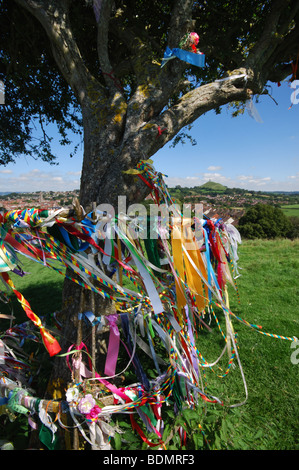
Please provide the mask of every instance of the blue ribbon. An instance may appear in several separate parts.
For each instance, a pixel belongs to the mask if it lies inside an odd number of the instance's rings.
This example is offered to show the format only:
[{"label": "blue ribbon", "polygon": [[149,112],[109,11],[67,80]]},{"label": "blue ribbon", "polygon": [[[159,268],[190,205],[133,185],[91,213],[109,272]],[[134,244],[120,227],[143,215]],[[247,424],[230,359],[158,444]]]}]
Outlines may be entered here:
[{"label": "blue ribbon", "polygon": [[0,406],[3,405],[5,405],[9,403],[9,401],[13,394],[13,391],[10,391],[8,395],[8,397],[0,397]]},{"label": "blue ribbon", "polygon": [[[82,240],[78,239],[77,238],[78,244],[79,246],[76,248],[74,247],[68,232],[63,227],[59,226],[59,229],[66,245],[70,248],[76,251],[84,251],[90,246],[89,242],[83,242]],[[95,231],[95,227],[93,223],[87,218],[86,218],[81,221],[83,232],[87,235],[91,237]],[[92,217],[92,213],[93,212],[89,213],[87,217],[91,218]]]},{"label": "blue ribbon", "polygon": [[198,67],[204,67],[205,65],[205,55],[203,54],[199,54],[191,52],[181,49],[177,48],[171,49],[167,46],[165,51],[163,60],[162,61],[161,67],[163,67],[169,59],[176,57],[181,60],[185,62],[189,63]]},{"label": "blue ribbon", "polygon": [[78,248],[74,248],[74,247],[71,241],[69,234],[63,227],[59,227],[60,232],[63,238],[65,243],[69,248],[74,250],[77,251],[84,251],[89,247],[89,243],[87,242],[83,242],[80,240],[78,240],[79,246]]},{"label": "blue ribbon", "polygon": [[[101,322],[101,318],[99,317],[95,317],[95,316],[92,311],[85,311],[87,312],[79,313],[78,312],[78,317],[79,321],[81,319],[85,320],[86,324],[92,324],[90,325],[94,326]],[[90,322],[90,323],[87,322],[87,320]]]}]

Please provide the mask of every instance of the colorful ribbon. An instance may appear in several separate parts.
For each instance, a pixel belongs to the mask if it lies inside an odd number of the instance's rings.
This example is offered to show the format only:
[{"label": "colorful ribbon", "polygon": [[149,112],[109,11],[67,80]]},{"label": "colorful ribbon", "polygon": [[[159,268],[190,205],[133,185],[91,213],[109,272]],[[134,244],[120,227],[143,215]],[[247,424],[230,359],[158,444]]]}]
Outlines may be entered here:
[{"label": "colorful ribbon", "polygon": [[62,350],[57,340],[51,335],[48,332],[42,324],[40,319],[32,310],[29,303],[20,292],[16,289],[14,284],[7,273],[8,272],[2,272],[1,275],[4,280],[11,288],[16,296],[22,307],[26,313],[27,317],[38,327],[43,341],[46,348],[50,356],[53,356],[57,354]]},{"label": "colorful ribbon", "polygon": [[111,377],[115,376],[116,366],[118,357],[120,341],[120,333],[117,324],[118,318],[118,314],[112,314],[105,317],[109,324],[110,330],[109,342],[108,347],[105,368],[104,372],[106,376],[111,376]]},{"label": "colorful ribbon", "polygon": [[205,55],[202,53],[196,53],[187,51],[179,48],[176,48],[170,49],[167,45],[164,55],[161,66],[161,68],[170,60],[174,58],[177,58],[192,65],[199,67],[204,67],[205,65]]}]

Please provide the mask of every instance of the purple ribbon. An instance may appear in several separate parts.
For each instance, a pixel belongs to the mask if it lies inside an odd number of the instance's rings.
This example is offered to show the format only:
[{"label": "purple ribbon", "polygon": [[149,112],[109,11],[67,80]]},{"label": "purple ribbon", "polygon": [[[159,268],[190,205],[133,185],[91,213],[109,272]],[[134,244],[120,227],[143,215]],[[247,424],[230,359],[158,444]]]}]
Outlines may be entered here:
[{"label": "purple ribbon", "polygon": [[118,357],[120,341],[120,335],[119,330],[117,324],[118,316],[117,314],[113,314],[106,317],[109,323],[110,329],[109,343],[108,348],[106,361],[105,366],[105,370],[104,372],[106,376],[115,376],[116,365]]},{"label": "purple ribbon", "polygon": [[93,3],[93,8],[96,19],[97,24],[98,23],[100,18],[100,14],[101,8],[102,0],[94,0]]},{"label": "purple ribbon", "polygon": [[[185,310],[187,321],[189,335],[192,346],[196,344],[195,343],[192,328],[189,316],[189,309],[187,304],[185,307]],[[191,353],[194,370],[195,370],[198,376],[199,376],[199,372],[198,365],[197,357],[193,347],[191,349]]]}]

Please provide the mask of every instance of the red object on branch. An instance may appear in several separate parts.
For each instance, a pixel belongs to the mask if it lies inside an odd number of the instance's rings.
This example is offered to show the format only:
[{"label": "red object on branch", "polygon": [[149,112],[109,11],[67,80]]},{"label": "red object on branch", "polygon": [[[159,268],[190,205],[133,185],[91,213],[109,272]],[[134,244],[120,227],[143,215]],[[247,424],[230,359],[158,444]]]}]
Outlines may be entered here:
[{"label": "red object on branch", "polygon": [[162,135],[163,132],[167,130],[166,128],[161,129],[160,125],[159,127],[158,125],[158,133],[156,137],[157,138]]}]

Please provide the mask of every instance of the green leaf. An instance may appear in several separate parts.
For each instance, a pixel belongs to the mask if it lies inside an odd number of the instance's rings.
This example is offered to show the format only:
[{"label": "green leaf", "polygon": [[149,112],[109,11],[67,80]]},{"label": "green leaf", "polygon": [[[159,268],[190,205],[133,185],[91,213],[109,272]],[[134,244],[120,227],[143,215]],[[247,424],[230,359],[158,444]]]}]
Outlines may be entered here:
[{"label": "green leaf", "polygon": [[139,440],[137,436],[131,431],[126,431],[123,435],[123,439],[130,442],[135,442]]},{"label": "green leaf", "polygon": [[171,430],[171,426],[168,424],[166,424],[166,425],[163,432],[162,439],[164,441],[166,440],[169,435]]},{"label": "green leaf", "polygon": [[228,437],[227,430],[226,422],[224,421],[223,421],[220,433],[221,433],[221,437],[225,440],[227,440]]},{"label": "green leaf", "polygon": [[197,422],[198,420],[198,412],[194,410],[190,409],[184,409],[182,413],[183,415],[183,416],[189,425],[191,424],[191,419],[192,421],[195,417]]},{"label": "green leaf", "polygon": [[116,432],[114,435],[114,440],[115,450],[120,450],[121,448],[121,438],[119,434],[119,433]]},{"label": "green leaf", "polygon": [[194,433],[192,436],[195,447],[195,450],[198,450],[202,448],[204,444],[203,437],[204,436],[200,433]]}]

